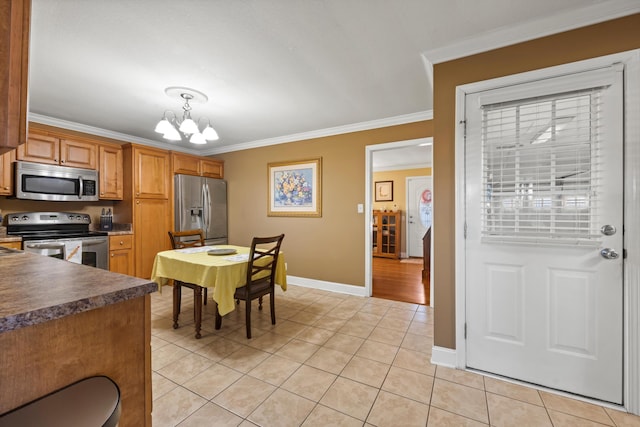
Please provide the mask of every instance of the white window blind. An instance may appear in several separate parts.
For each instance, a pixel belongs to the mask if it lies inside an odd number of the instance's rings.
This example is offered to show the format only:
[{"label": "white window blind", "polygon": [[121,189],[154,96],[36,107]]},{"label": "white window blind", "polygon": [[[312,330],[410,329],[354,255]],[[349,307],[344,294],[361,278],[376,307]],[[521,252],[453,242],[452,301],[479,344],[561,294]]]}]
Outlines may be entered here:
[{"label": "white window blind", "polygon": [[603,86],[534,98],[491,104],[482,106],[482,135],[483,193],[481,200],[482,240],[487,241],[507,241],[516,243],[569,244],[597,244],[601,235],[597,227],[601,185],[602,105]]}]

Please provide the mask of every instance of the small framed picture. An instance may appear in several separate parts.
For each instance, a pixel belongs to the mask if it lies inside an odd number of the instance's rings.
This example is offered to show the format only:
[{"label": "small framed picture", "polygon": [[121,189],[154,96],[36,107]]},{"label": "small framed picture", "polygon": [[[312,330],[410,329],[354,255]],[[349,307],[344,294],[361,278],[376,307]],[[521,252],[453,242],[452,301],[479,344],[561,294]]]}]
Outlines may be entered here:
[{"label": "small framed picture", "polygon": [[393,201],[393,181],[376,181],[375,184],[375,202],[389,201]]}]

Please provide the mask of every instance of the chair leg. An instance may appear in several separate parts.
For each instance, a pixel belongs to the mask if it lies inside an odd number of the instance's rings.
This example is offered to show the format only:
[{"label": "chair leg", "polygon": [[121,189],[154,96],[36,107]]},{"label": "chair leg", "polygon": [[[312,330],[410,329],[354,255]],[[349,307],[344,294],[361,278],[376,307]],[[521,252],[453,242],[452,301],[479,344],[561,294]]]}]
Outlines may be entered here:
[{"label": "chair leg", "polygon": [[196,286],[194,289],[194,314],[195,332],[196,332],[195,336],[196,340],[201,338],[201,330],[202,308],[202,287]]},{"label": "chair leg", "polygon": [[217,301],[216,303],[214,299],[215,322],[215,329],[218,330],[221,328],[222,316],[221,317],[218,310],[218,306]]},{"label": "chair leg", "polygon": [[174,281],[173,288],[173,328],[175,329],[179,328],[178,319],[180,313],[181,297],[181,286],[178,281]]},{"label": "chair leg", "polygon": [[259,298],[259,310],[262,310],[263,297],[261,295]]},{"label": "chair leg", "polygon": [[251,339],[251,299],[247,297],[246,302],[246,327],[247,339]]},{"label": "chair leg", "polygon": [[203,304],[206,305],[207,305],[207,288],[204,288],[204,299]]},{"label": "chair leg", "polygon": [[276,323],[275,312],[275,293],[273,289],[272,292],[270,294],[270,303],[271,319],[272,325],[275,325]]}]

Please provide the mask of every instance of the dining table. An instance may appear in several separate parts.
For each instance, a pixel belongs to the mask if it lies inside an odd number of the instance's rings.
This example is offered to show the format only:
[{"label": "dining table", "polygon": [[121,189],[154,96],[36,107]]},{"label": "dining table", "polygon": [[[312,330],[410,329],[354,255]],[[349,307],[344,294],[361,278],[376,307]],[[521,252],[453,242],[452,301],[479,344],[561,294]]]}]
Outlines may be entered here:
[{"label": "dining table", "polygon": [[[250,247],[230,245],[217,245],[213,246],[203,246],[163,251],[156,254],[150,279],[158,284],[160,290],[171,280],[178,281],[194,285],[194,310],[195,336],[198,340],[201,336],[202,304],[202,289],[208,289],[207,294],[211,295],[221,317],[235,310],[235,289],[245,285],[250,251]],[[287,286],[285,255],[280,251],[276,266],[275,282],[285,291]],[[174,283],[173,304],[174,329],[178,327],[179,306],[176,301],[180,294]],[[269,261],[263,259],[256,263]]]}]

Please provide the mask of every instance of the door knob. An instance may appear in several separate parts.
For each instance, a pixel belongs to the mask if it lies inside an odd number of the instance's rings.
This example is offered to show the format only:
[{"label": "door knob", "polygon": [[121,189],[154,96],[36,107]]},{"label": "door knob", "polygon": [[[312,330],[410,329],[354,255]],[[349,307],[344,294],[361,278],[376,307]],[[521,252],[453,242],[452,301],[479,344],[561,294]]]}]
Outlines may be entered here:
[{"label": "door knob", "polygon": [[609,248],[605,248],[600,251],[601,256],[606,259],[616,259],[620,256],[619,255],[614,249]]}]

